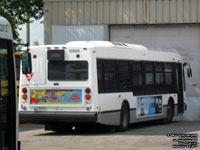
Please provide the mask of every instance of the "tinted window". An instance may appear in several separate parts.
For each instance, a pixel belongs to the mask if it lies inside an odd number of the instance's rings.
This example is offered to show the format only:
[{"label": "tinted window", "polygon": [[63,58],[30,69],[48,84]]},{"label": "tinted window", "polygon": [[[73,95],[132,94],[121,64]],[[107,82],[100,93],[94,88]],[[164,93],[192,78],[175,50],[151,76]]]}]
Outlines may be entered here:
[{"label": "tinted window", "polygon": [[129,62],[125,61],[119,61],[118,64],[118,73],[119,83],[119,87],[120,91],[130,91],[131,89],[130,73],[130,69]]},{"label": "tinted window", "polygon": [[157,73],[156,71],[156,84],[161,85],[159,84],[163,84],[163,73],[158,73],[160,72]]},{"label": "tinted window", "polygon": [[153,68],[153,64],[145,64],[145,85],[153,85],[154,83],[154,77]]},{"label": "tinted window", "polygon": [[165,78],[165,84],[170,86],[171,84],[172,86],[172,76],[173,78],[172,74],[173,76],[172,71],[172,64],[164,64]]},{"label": "tinted window", "polygon": [[116,70],[116,61],[114,60],[104,60],[103,63],[104,77],[103,75],[104,80],[104,84],[105,88],[104,90],[107,92],[116,92],[118,89],[117,75]]},{"label": "tinted window", "polygon": [[156,64],[155,67],[155,71],[158,72],[163,72],[163,65],[161,64]]},{"label": "tinted window", "polygon": [[86,61],[49,61],[48,66],[48,80],[53,81],[80,81],[87,80],[88,78],[88,62]]},{"label": "tinted window", "polygon": [[172,64],[166,64],[164,65],[165,71],[166,72],[172,72]]},{"label": "tinted window", "polygon": [[103,70],[103,60],[97,60],[97,67],[98,81],[98,89],[100,93],[103,92],[104,92],[104,85]]},{"label": "tinted window", "polygon": [[141,71],[141,64],[139,63],[133,63],[132,66],[132,70],[135,71]]},{"label": "tinted window", "polygon": [[137,86],[142,85],[142,71],[141,73],[142,69],[141,67],[142,67],[141,63],[132,63],[132,72],[133,86]]},{"label": "tinted window", "polygon": [[134,96],[135,95],[140,95],[159,94],[163,94],[172,92],[173,88],[173,64],[167,63],[157,62],[129,61],[115,60],[111,60],[97,59],[98,84],[99,91],[100,93],[125,92],[133,91]]},{"label": "tinted window", "polygon": [[104,63],[104,71],[115,71],[115,61],[109,60],[105,60]]},{"label": "tinted window", "polygon": [[105,60],[97,59],[97,66],[98,82],[98,89],[99,93],[108,92],[114,92],[118,91],[118,83],[117,78],[116,65],[116,61],[112,60]]},{"label": "tinted window", "polygon": [[8,87],[9,71],[9,67],[8,62],[9,64],[8,55],[9,43],[5,40],[0,40],[0,82],[1,80],[0,85],[0,96],[3,96],[8,95]]},{"label": "tinted window", "polygon": [[153,64],[145,64],[145,71],[151,71],[152,73],[153,69]]},{"label": "tinted window", "polygon": [[133,80],[133,86],[137,86],[142,85],[142,76],[141,72],[133,72],[133,78],[132,76]]},{"label": "tinted window", "polygon": [[155,67],[155,73],[156,71],[155,78],[156,84],[159,85],[163,84],[164,80],[163,69],[163,65],[161,64],[156,64]]},{"label": "tinted window", "polygon": [[145,84],[148,85],[152,85],[154,83],[153,80],[153,72],[151,73],[145,73]]},{"label": "tinted window", "polygon": [[123,72],[124,71],[128,72],[130,70],[129,67],[129,63],[124,61],[119,61],[118,64],[118,71]]},{"label": "tinted window", "polygon": [[116,73],[114,72],[105,72],[104,75],[104,79],[105,91],[108,92],[116,92],[118,90],[117,81]]}]

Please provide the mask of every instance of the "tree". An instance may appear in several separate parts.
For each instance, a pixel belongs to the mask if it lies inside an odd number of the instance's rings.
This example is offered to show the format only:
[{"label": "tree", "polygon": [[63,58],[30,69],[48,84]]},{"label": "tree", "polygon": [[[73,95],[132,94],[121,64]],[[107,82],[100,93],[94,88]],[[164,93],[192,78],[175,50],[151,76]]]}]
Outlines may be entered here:
[{"label": "tree", "polygon": [[19,40],[18,35],[19,37],[19,32],[18,34],[17,29],[21,29],[18,26],[23,24],[32,22],[32,21],[40,19],[44,14],[44,10],[43,12],[44,6],[43,1],[41,0],[3,0],[1,1],[0,2],[0,15],[8,19],[8,20],[11,24],[13,31],[13,35],[15,40]]},{"label": "tree", "polygon": [[33,42],[34,47],[35,46],[38,46],[39,44],[39,42],[37,40]]}]

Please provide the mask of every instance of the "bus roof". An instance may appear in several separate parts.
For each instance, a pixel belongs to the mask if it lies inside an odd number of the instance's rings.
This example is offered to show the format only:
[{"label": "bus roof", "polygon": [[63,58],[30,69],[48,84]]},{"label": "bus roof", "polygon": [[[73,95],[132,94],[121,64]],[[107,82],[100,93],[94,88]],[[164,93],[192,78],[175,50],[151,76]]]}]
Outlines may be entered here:
[{"label": "bus roof", "polygon": [[13,40],[13,38],[12,29],[10,24],[7,19],[1,16],[0,17],[0,38],[4,39]]},{"label": "bus roof", "polygon": [[83,46],[88,47],[110,47],[125,48],[132,48],[136,50],[142,50],[147,51],[147,48],[141,45],[134,44],[130,44],[118,42],[102,41],[74,41],[66,43],[66,46],[69,47],[85,47]]},{"label": "bus roof", "polygon": [[[133,59],[138,60],[155,61],[174,62],[181,62],[183,61],[180,55],[176,53],[161,51],[149,50],[145,47],[141,45],[122,43],[117,42],[101,41],[73,41],[61,46],[60,44],[56,45],[50,45],[34,46],[30,46],[29,49],[35,51],[47,50],[52,49],[59,49],[78,48],[97,48],[96,51],[96,56],[98,57],[113,58],[124,59],[124,58],[132,60]],[[21,50],[26,50],[27,48],[25,47]],[[110,50],[106,49],[110,47]]]}]

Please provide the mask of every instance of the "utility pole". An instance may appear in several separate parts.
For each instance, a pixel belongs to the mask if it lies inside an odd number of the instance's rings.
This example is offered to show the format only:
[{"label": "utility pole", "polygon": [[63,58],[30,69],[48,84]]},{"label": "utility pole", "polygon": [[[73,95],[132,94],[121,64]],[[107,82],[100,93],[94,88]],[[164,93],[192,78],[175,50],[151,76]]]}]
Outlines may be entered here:
[{"label": "utility pole", "polygon": [[29,15],[27,16],[28,22],[26,24],[26,43],[29,43],[30,45],[30,20]]}]

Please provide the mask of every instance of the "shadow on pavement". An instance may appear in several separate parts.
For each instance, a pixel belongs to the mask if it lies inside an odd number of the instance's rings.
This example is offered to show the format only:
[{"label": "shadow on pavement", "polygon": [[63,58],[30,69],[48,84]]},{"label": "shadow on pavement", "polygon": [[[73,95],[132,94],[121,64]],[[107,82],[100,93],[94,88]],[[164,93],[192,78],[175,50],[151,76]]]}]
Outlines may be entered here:
[{"label": "shadow on pavement", "polygon": [[21,123],[20,125],[19,132],[31,131],[32,130],[44,129],[44,125],[42,124],[37,124],[25,123]]},{"label": "shadow on pavement", "polygon": [[153,135],[167,135],[168,133],[172,134],[176,133],[177,134],[192,133],[190,132],[196,133],[194,132],[200,131],[200,121],[192,122],[175,122],[175,121],[169,124],[160,124],[154,121],[152,121],[150,122],[137,123],[130,125],[130,126],[128,131],[124,132],[116,132],[113,127],[107,126],[95,127],[93,128],[84,126],[84,127],[73,130],[70,130],[63,132],[45,131],[44,133],[36,135],[37,136],[72,136],[70,135],[79,136],[102,136],[123,135],[128,135],[126,136],[135,135],[135,136],[142,135],[150,136]]}]

